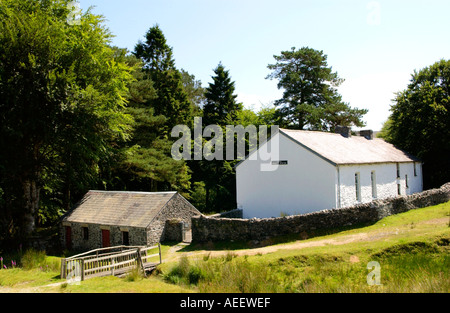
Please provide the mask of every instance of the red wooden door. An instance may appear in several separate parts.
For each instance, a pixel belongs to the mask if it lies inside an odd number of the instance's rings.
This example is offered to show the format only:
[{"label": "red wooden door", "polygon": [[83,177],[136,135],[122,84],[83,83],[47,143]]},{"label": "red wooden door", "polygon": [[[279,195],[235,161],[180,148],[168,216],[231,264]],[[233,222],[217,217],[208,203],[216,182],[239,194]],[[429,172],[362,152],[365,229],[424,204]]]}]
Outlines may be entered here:
[{"label": "red wooden door", "polygon": [[105,229],[102,229],[102,247],[110,247],[110,231]]},{"label": "red wooden door", "polygon": [[66,247],[67,249],[71,249],[72,245],[71,232],[71,227],[69,226],[65,226],[65,231]]}]

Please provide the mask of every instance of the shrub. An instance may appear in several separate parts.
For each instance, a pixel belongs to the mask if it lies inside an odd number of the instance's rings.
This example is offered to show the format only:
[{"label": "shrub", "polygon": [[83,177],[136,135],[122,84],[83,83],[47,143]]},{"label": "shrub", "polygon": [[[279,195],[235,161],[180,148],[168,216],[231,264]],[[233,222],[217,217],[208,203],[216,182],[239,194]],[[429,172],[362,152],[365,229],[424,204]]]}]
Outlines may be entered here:
[{"label": "shrub", "polygon": [[38,268],[47,265],[46,263],[45,265],[46,256],[45,251],[38,251],[34,249],[29,249],[25,251],[26,252],[22,255],[20,263],[23,269],[28,270],[35,268]]},{"label": "shrub", "polygon": [[134,282],[139,280],[143,278],[143,276],[142,272],[140,268],[136,266],[126,275],[125,280],[129,282]]},{"label": "shrub", "polygon": [[199,281],[205,277],[205,274],[201,268],[197,266],[192,266],[189,270],[187,277],[189,284],[192,284],[197,285]]},{"label": "shrub", "polygon": [[35,269],[39,269],[43,271],[60,271],[60,259],[55,257],[47,257],[45,251],[40,251],[33,249],[27,249],[20,258],[20,264],[23,269],[28,270]]}]

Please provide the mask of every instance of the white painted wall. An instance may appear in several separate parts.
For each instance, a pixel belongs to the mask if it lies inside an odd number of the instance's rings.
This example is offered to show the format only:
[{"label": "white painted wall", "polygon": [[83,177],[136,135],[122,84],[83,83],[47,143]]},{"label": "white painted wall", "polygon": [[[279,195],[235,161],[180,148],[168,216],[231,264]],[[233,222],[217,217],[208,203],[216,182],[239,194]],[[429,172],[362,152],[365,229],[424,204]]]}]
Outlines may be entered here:
[{"label": "white painted wall", "polygon": [[[414,162],[400,163],[400,179],[397,178],[397,163],[345,165],[335,166],[314,153],[283,135],[277,134],[268,144],[279,138],[279,157],[271,159],[288,161],[288,165],[268,165],[274,171],[263,171],[261,165],[268,162],[261,159],[257,154],[256,160],[247,159],[236,168],[237,206],[242,209],[244,218],[259,218],[278,217],[283,213],[290,215],[307,213],[327,209],[350,206],[359,203],[356,198],[355,173],[359,173],[361,188],[361,203],[369,202],[375,199],[379,199],[398,196],[397,184],[400,184],[401,196],[423,191],[422,178],[422,163],[416,162],[416,175],[414,175]],[[376,198],[372,197],[371,171],[375,171],[376,191]],[[265,152],[267,143],[258,148]],[[408,188],[406,188],[406,174],[408,178]]]},{"label": "white painted wall", "polygon": [[[397,163],[350,165],[342,165],[338,166],[339,177],[340,207],[350,206],[359,203],[364,203],[369,202],[375,199],[381,199],[389,197],[394,197],[398,196],[398,188],[397,184],[400,184],[400,189],[401,195],[407,195],[422,191],[422,172],[421,163],[416,163],[416,177],[414,174],[414,163],[399,163],[400,169],[400,178],[397,179]],[[355,173],[360,173],[361,195],[361,201],[357,201],[356,196]],[[376,197],[372,198],[372,191],[371,172],[375,171],[376,189]],[[406,174],[408,178],[408,188],[406,188]]]},{"label": "white painted wall", "polygon": [[[237,198],[238,207],[243,209],[244,218],[251,218],[256,217],[263,218],[280,216],[282,212],[290,215],[307,213],[320,210],[336,207],[336,167],[289,139],[284,135],[276,134],[279,141],[279,159],[288,161],[287,165],[270,166],[274,171],[261,171],[261,164],[266,162],[262,161],[259,157],[255,160],[247,159],[236,168]],[[259,148],[266,149],[266,143]],[[274,142],[273,138],[269,143]]]}]

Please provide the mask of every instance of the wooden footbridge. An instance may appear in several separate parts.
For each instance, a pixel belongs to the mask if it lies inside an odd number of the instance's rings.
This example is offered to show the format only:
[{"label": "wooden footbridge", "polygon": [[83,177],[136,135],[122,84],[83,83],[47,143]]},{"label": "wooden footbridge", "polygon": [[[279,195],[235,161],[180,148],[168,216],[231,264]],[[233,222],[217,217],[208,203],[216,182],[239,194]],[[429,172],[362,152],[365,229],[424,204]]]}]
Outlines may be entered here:
[{"label": "wooden footbridge", "polygon": [[61,278],[83,280],[94,277],[107,276],[118,276],[123,275],[136,268],[142,270],[144,274],[153,269],[158,265],[162,263],[161,252],[161,246],[159,244],[151,247],[141,246],[119,246],[97,249],[69,257],[61,260]]}]

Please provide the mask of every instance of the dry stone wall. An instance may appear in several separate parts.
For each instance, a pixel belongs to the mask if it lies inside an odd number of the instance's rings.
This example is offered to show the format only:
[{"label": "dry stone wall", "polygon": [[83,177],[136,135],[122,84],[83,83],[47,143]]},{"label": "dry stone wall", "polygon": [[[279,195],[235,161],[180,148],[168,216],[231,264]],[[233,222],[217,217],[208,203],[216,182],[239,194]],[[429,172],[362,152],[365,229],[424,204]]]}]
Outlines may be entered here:
[{"label": "dry stone wall", "polygon": [[315,230],[323,230],[377,221],[388,216],[408,211],[412,209],[425,207],[450,201],[450,182],[440,188],[425,191],[411,195],[385,199],[344,208],[327,210],[301,215],[297,215],[277,218],[257,219],[248,219],[226,218],[208,217],[201,215],[192,218],[192,233],[193,241],[199,242],[233,240],[255,240],[259,241],[280,235],[308,233]]}]

